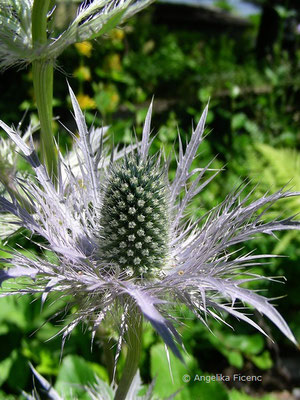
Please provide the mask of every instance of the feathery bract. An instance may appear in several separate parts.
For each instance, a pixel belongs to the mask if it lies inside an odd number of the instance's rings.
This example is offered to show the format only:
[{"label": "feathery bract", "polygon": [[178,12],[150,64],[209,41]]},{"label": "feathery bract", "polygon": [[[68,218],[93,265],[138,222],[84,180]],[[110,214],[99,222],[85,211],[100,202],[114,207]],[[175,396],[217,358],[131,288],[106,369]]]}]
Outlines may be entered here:
[{"label": "feathery bract", "polygon": [[179,151],[174,181],[168,180],[168,162],[164,160],[163,151],[155,155],[148,155],[151,144],[150,131],[152,104],[147,114],[141,142],[109,157],[105,150],[102,134],[97,151],[91,144],[91,136],[74,94],[70,88],[70,93],[79,134],[75,144],[78,168],[76,174],[60,153],[57,185],[52,184],[45,167],[40,162],[32,145],[26,144],[19,134],[2,122],[1,126],[15,143],[35,171],[35,178],[19,184],[32,208],[31,213],[12,195],[11,200],[0,196],[0,212],[13,214],[20,225],[45,238],[49,249],[57,255],[57,262],[53,263],[41,257],[29,258],[16,251],[13,258],[6,260],[12,267],[0,270],[0,282],[24,276],[33,281],[29,284],[21,283],[8,291],[2,290],[0,296],[41,292],[43,302],[51,292],[59,293],[61,297],[71,295],[77,310],[62,331],[63,339],[81,322],[90,322],[94,334],[100,324],[111,315],[120,317],[118,325],[120,336],[117,353],[127,329],[127,320],[130,313],[140,311],[177,356],[182,357],[175,342],[180,343],[180,337],[175,328],[171,308],[180,302],[189,309],[206,325],[206,315],[222,320],[222,313],[229,313],[263,332],[261,327],[241,310],[240,304],[252,306],[271,320],[293,343],[297,342],[285,321],[267,298],[243,286],[247,282],[267,278],[251,274],[250,268],[260,262],[261,255],[250,254],[242,255],[230,250],[232,246],[250,240],[258,233],[272,234],[281,229],[300,229],[300,223],[291,218],[266,222],[260,219],[270,205],[280,199],[300,194],[280,191],[250,202],[251,193],[243,197],[243,187],[236,189],[221,204],[206,215],[193,222],[187,218],[186,211],[193,198],[201,193],[216,174],[206,177],[209,167],[191,169],[191,167],[203,138],[206,108],[185,149],[179,138]]}]

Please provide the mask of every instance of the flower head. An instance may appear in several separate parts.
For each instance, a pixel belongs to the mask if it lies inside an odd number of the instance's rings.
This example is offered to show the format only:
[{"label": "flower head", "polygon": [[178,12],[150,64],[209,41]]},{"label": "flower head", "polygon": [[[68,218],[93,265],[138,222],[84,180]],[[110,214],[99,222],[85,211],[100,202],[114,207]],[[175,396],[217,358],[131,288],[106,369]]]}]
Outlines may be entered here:
[{"label": "flower head", "polygon": [[0,67],[6,68],[16,64],[27,62],[32,52],[32,45],[31,22],[33,0],[5,0],[1,2],[0,9]]},{"label": "flower head", "polygon": [[[33,43],[32,32],[32,24],[34,0],[3,0],[0,5],[0,68],[6,68],[16,65],[27,64],[39,59],[56,59],[70,44],[83,42],[96,38],[104,34],[151,3],[152,0],[105,0],[83,1],[78,8],[76,16],[67,28],[56,37],[52,31],[51,24],[49,22],[48,33],[49,38],[46,44],[38,46]],[[55,6],[54,9],[49,11],[48,16],[49,21],[55,17]],[[87,49],[85,54],[88,55]]]},{"label": "flower head", "polygon": [[127,275],[138,278],[154,276],[160,273],[165,263],[168,252],[168,226],[167,189],[161,171],[154,159],[142,159],[139,153],[126,155],[121,163],[114,163],[109,167],[101,209],[99,248],[99,254],[106,264],[118,265],[121,271],[125,271]]},{"label": "flower head", "polygon": [[97,150],[92,146],[90,134],[75,96],[70,88],[70,93],[79,134],[76,144],[77,163],[79,167],[75,175],[65,159],[60,155],[59,173],[57,179],[57,189],[51,182],[45,168],[40,162],[33,147],[27,145],[17,133],[2,122],[1,126],[20,149],[35,171],[35,180],[20,183],[34,210],[29,213],[13,195],[11,201],[0,196],[0,211],[14,214],[21,225],[47,239],[49,249],[57,255],[57,262],[53,263],[41,257],[30,259],[23,254],[15,252],[14,258],[8,260],[12,267],[0,272],[0,282],[22,276],[32,279],[33,283],[2,292],[1,296],[16,293],[40,292],[44,302],[50,292],[57,292],[62,296],[72,295],[77,311],[72,320],[63,330],[63,340],[80,322],[89,321],[95,330],[108,315],[120,316],[120,344],[127,328],[128,315],[137,310],[144,315],[176,355],[181,357],[174,340],[180,343],[180,338],[171,321],[170,305],[181,302],[189,309],[206,325],[205,315],[222,320],[222,312],[227,312],[264,332],[250,317],[244,314],[238,305],[238,301],[253,307],[266,316],[295,344],[295,338],[286,323],[267,298],[242,286],[247,282],[266,278],[251,274],[250,267],[259,263],[260,255],[250,254],[236,256],[236,251],[230,251],[231,246],[250,240],[257,233],[273,234],[276,230],[300,228],[300,223],[290,218],[263,223],[260,219],[270,204],[280,199],[300,194],[280,191],[249,203],[250,194],[241,199],[243,188],[238,188],[225,199],[223,203],[201,218],[192,222],[186,217],[186,210],[193,198],[203,190],[218,172],[205,179],[205,174],[209,167],[190,169],[203,138],[204,125],[207,112],[206,108],[184,151],[179,137],[179,153],[177,159],[177,170],[173,182],[168,179],[168,163],[161,152],[153,156],[149,154],[151,143],[150,133],[151,105],[146,118],[141,142],[118,153],[114,150],[109,158],[104,148],[102,136]]}]

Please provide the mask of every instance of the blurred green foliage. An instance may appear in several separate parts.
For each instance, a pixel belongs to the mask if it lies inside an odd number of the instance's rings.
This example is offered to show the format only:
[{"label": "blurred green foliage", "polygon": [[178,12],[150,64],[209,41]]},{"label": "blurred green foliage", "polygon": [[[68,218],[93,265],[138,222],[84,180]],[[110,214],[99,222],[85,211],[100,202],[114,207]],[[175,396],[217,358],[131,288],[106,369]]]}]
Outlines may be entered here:
[{"label": "blurred green foliage", "polygon": [[[275,43],[273,56],[259,63],[254,55],[259,19],[252,18],[253,24],[238,35],[221,34],[211,35],[204,31],[183,29],[179,26],[175,29],[154,23],[154,9],[150,8],[130,21],[124,28],[113,30],[101,41],[76,45],[69,49],[58,61],[54,91],[55,112],[69,129],[74,130],[66,88],[66,75],[90,123],[101,125],[110,124],[111,143],[130,143],[133,127],[139,137],[151,97],[155,95],[152,127],[157,134],[153,151],[164,145],[168,154],[172,154],[179,128],[184,143],[191,133],[191,123],[196,123],[206,103],[210,102],[207,124],[207,137],[201,148],[196,162],[204,166],[218,153],[218,160],[213,161],[212,168],[226,167],[200,196],[191,209],[196,213],[203,213],[222,201],[225,195],[249,176],[252,180],[245,190],[245,195],[258,182],[258,187],[254,193],[261,195],[268,190],[275,191],[287,184],[300,192],[299,173],[300,141],[299,128],[300,48],[290,57],[279,40]],[[78,329],[66,343],[60,365],[60,338],[56,335],[61,327],[60,317],[49,318],[62,304],[51,299],[42,309],[39,298],[23,297],[0,299],[0,399],[21,399],[21,390],[31,391],[32,379],[28,361],[52,382],[58,391],[65,392],[72,383],[75,397],[86,399],[82,386],[93,382],[96,374],[101,380],[108,381],[100,340],[94,344],[94,350],[90,352],[90,336],[86,329]],[[227,368],[236,371],[250,370],[262,374],[278,365],[278,348],[244,324],[225,318],[235,331],[214,321],[208,323],[214,335],[190,315],[185,315],[185,325],[179,328],[189,354],[185,366],[170,356],[173,374],[173,383],[170,376],[168,363],[163,346],[149,327],[145,327],[141,372],[143,381],[147,383],[156,378],[155,395],[159,400],[179,390],[176,399],[249,400],[250,396],[235,389],[227,391],[222,383],[182,382],[182,375],[209,374],[220,373]],[[268,290],[268,297],[288,294],[278,308],[300,341],[300,303],[298,283],[300,279],[299,258],[299,233],[284,233],[279,235],[280,242],[274,238],[262,237],[248,244],[244,250],[286,255],[290,258],[275,260],[263,267],[256,267],[251,271],[273,276],[284,275],[289,279],[285,286],[270,282],[259,287]],[[29,111],[24,123],[37,120],[32,93],[32,73],[25,69],[18,74],[14,71],[8,71],[1,77],[3,86],[0,108],[1,117],[5,122],[17,124],[25,110]],[[291,215],[299,212],[299,199],[291,199],[274,208],[272,216],[286,212]],[[8,246],[22,245],[23,251],[37,252],[23,233],[9,240]],[[286,354],[293,354],[294,349],[276,330],[270,334]],[[72,138],[62,133],[63,128],[55,121],[62,149],[71,146]],[[273,396],[265,395],[263,400],[273,400]]]}]

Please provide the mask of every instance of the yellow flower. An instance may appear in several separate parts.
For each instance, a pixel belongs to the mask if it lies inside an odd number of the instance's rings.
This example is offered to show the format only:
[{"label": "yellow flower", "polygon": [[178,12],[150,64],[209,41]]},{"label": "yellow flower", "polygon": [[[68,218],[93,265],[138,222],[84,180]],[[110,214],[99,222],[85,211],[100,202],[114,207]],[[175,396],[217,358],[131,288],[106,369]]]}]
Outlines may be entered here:
[{"label": "yellow flower", "polygon": [[111,92],[110,103],[110,107],[112,111],[114,111],[119,103],[120,97],[118,93],[117,92],[113,92],[112,94]]},{"label": "yellow flower", "polygon": [[125,35],[124,30],[123,30],[116,28],[114,29],[110,32],[110,36],[112,40],[121,41],[122,41]]},{"label": "yellow flower", "polygon": [[107,71],[120,71],[122,70],[121,59],[119,54],[117,53],[113,53],[115,54],[111,54],[105,57],[104,64],[104,69]]},{"label": "yellow flower", "polygon": [[81,66],[75,70],[73,75],[81,81],[90,81],[91,79],[91,72],[89,68],[90,67],[82,66]]},{"label": "yellow flower", "polygon": [[148,54],[153,50],[155,46],[155,42],[152,40],[150,40],[146,42],[145,43],[143,46],[142,50],[144,54]]},{"label": "yellow flower", "polygon": [[76,43],[75,46],[80,55],[87,56],[85,57],[89,57],[91,56],[92,48],[93,48],[91,43],[87,41],[84,41],[80,43]]},{"label": "yellow flower", "polygon": [[94,99],[87,95],[83,94],[79,94],[76,96],[79,104],[82,109],[94,109],[96,108],[96,104],[94,100]]}]

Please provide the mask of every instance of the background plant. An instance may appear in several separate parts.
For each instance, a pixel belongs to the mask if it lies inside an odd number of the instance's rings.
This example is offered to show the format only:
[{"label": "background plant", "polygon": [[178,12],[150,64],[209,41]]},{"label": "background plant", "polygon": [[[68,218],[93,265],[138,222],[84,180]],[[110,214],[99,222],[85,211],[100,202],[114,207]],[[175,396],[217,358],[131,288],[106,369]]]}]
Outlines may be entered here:
[{"label": "background plant", "polygon": [[[177,133],[177,124],[184,128],[184,132],[189,136],[191,120],[197,118],[203,104],[211,97],[210,110],[208,118],[208,130],[212,130],[202,151],[201,156],[204,164],[218,152],[218,160],[212,165],[216,168],[228,164],[220,182],[216,180],[195,206],[195,212],[211,208],[238,182],[251,174],[253,178],[257,178],[256,167],[260,161],[266,174],[258,180],[262,188],[272,184],[274,191],[279,181],[278,174],[258,149],[260,144],[266,144],[278,150],[282,147],[299,149],[299,113],[298,109],[299,91],[299,49],[290,57],[284,48],[277,46],[277,56],[272,61],[264,60],[258,66],[254,53],[257,24],[238,37],[224,35],[213,37],[203,32],[193,32],[182,29],[172,30],[163,26],[153,28],[153,15],[151,10],[128,24],[124,29],[111,31],[100,43],[92,41],[91,57],[80,53],[80,49],[71,46],[58,60],[58,66],[62,67],[78,94],[86,96],[86,117],[91,121],[110,123],[114,119],[113,130],[115,141],[130,142],[130,126],[135,125],[137,133],[141,132],[145,109],[145,103],[154,93],[158,104],[153,127],[163,126],[158,134],[158,139],[171,149]],[[278,361],[277,349],[265,340],[252,339],[252,332],[243,327],[235,327],[239,336],[234,342],[231,332],[218,326],[213,327],[217,337],[225,343],[225,348],[191,320],[182,333],[188,339],[188,347],[195,356],[198,368],[215,373],[215,367],[208,360],[213,359],[225,368],[230,365],[234,368],[265,368],[267,377],[269,367],[274,366],[269,374],[275,374]],[[7,395],[13,391],[18,395],[13,383],[14,370],[28,369],[25,358],[21,355],[16,361],[14,350],[20,351],[32,360],[40,372],[54,379],[59,370],[58,354],[49,349],[54,367],[47,370],[47,357],[41,355],[44,349],[53,344],[44,344],[44,338],[28,337],[27,332],[36,329],[28,323],[28,329],[17,321],[23,317],[16,315],[16,331],[25,337],[30,353],[16,341],[8,342],[8,335],[5,326],[11,326],[10,314],[3,318],[3,340],[10,345],[2,355],[3,387]],[[6,71],[1,83],[3,88],[0,106],[2,118],[13,123],[20,120],[25,109],[31,109],[24,123],[30,118],[34,121],[34,100],[31,88],[32,76],[28,69],[24,69],[18,78],[13,70]],[[287,275],[288,281],[282,289],[282,294],[289,292],[288,298],[280,302],[280,308],[299,339],[299,306],[297,288],[299,269],[296,263],[298,256],[298,237],[287,241],[283,240],[281,249],[290,259],[277,260],[268,267],[273,275]],[[54,115],[60,115],[67,126],[71,126],[69,115],[66,111],[68,100],[65,94],[65,74],[57,71],[54,98]],[[69,339],[64,355],[76,354],[93,363],[96,359],[88,351],[88,340],[78,331],[78,340]],[[150,345],[157,343],[157,338],[149,333],[145,340],[142,373],[144,380],[150,382],[149,366],[151,358]],[[247,249],[257,248],[261,251],[273,252],[279,242],[275,239],[261,239]],[[277,337],[282,353],[292,354],[292,350],[281,338]],[[293,175],[280,180],[280,185],[286,183],[292,178],[291,187],[297,180],[297,166]],[[7,246],[25,243],[19,236],[8,239]],[[70,139],[61,135],[60,139],[63,149],[71,143]],[[239,396],[235,393],[228,394],[217,389],[215,396]],[[21,386],[28,389],[31,381],[29,373]],[[12,93],[20,93],[18,100],[20,107],[15,106],[16,97],[12,98]],[[278,294],[278,284],[275,291],[270,283],[269,292]],[[40,311],[36,301],[35,315],[38,320]],[[190,116],[186,116],[185,108],[188,103]],[[55,325],[50,322],[48,327],[55,330]],[[293,211],[297,212],[297,206],[291,205]],[[272,181],[265,175],[275,176]],[[288,168],[281,166],[281,173]],[[261,362],[256,360],[256,356],[261,357]],[[195,341],[195,335],[202,338]]]}]

